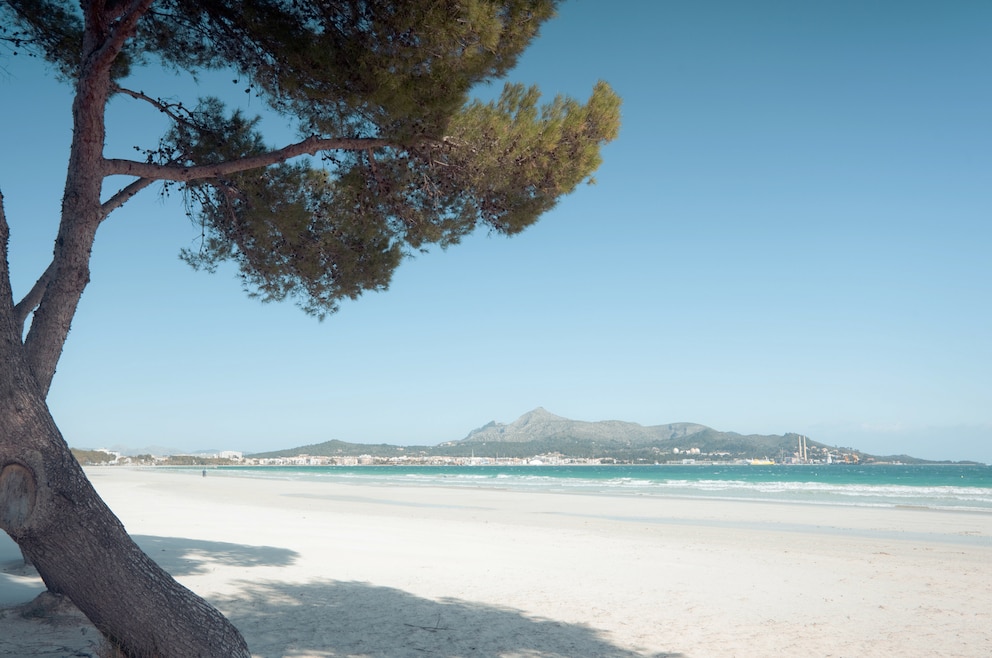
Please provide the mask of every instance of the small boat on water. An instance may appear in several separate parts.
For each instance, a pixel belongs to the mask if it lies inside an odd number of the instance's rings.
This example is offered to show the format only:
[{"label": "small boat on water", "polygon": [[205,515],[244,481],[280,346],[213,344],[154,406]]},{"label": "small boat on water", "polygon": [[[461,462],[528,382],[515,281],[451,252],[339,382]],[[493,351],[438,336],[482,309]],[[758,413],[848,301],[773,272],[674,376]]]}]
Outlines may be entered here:
[{"label": "small boat on water", "polygon": [[765,459],[753,459],[748,463],[751,465],[774,465],[775,462],[773,460]]}]

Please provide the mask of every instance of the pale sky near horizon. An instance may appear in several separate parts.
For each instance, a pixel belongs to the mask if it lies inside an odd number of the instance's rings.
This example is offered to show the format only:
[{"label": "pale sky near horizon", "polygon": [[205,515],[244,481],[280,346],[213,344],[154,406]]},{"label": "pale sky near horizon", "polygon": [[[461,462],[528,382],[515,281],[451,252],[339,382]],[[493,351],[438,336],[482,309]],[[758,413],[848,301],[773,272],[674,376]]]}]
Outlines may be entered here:
[{"label": "pale sky near horizon", "polygon": [[[605,149],[596,185],[578,189],[536,225],[513,239],[476,235],[455,248],[419,256],[400,267],[388,292],[366,296],[320,324],[289,303],[263,305],[244,296],[230,269],[211,275],[191,271],[176,255],[198,237],[176,198],[162,200],[151,189],[110,218],[98,236],[91,277],[53,385],[49,403],[70,446],[161,445],[184,449],[272,450],[331,440],[409,445],[455,440],[491,420],[508,423],[537,406],[577,420],[624,420],[649,425],[686,421],[742,433],[802,433],[817,441],[879,453],[992,462],[992,72],[992,4],[983,1],[777,2],[604,2],[566,1],[509,78],[584,99],[599,78],[608,81],[624,100],[621,136]],[[34,61],[0,56],[0,181],[12,230],[10,259],[16,295],[26,291],[50,257],[67,159],[70,95]],[[155,115],[122,99],[112,105],[108,154],[133,158],[132,144],[155,145]],[[153,95],[179,95],[191,85],[155,73],[142,90]]]}]

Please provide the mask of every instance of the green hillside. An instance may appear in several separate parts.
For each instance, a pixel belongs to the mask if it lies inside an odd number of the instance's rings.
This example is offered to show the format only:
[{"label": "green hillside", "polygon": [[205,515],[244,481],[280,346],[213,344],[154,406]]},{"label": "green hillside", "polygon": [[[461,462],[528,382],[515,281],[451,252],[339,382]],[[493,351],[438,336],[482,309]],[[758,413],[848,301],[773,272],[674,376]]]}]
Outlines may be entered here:
[{"label": "green hillside", "polygon": [[[538,408],[509,424],[491,422],[469,433],[465,439],[428,446],[402,446],[387,444],[362,444],[335,440],[247,456],[253,458],[283,458],[307,455],[318,457],[357,457],[365,454],[376,459],[448,457],[461,458],[473,457],[526,459],[541,455],[556,454],[572,458],[600,458],[628,462],[661,463],[693,458],[720,460],[745,459],[768,459],[788,462],[797,454],[800,438],[799,434],[767,435],[744,435],[732,432],[724,432],[693,423],[676,423],[649,427],[622,421],[576,421],[560,417]],[[842,449],[807,440],[810,459],[826,461],[826,456],[861,461],[873,457],[851,448]],[[907,457],[900,461],[917,461]]]}]

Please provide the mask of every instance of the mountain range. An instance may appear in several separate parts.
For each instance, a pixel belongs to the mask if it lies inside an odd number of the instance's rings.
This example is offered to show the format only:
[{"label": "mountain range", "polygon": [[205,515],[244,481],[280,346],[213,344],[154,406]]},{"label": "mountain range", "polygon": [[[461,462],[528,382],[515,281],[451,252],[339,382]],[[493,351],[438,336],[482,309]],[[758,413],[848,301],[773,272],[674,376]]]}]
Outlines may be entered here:
[{"label": "mountain range", "polygon": [[592,422],[572,420],[551,413],[539,406],[507,425],[493,421],[470,432],[466,438],[458,442],[450,442],[442,445],[473,443],[502,442],[520,443],[560,438],[601,442],[652,443],[686,437],[708,429],[702,425],[691,423],[677,423],[646,427],[635,423],[616,420]]},{"label": "mountain range", "polygon": [[[723,459],[762,459],[787,460],[797,453],[801,435],[793,433],[778,435],[748,435],[719,431],[700,424],[685,422],[646,426],[631,422],[613,420],[592,422],[573,420],[559,416],[539,407],[506,424],[493,421],[469,432],[464,439],[442,443],[435,446],[408,446],[357,444],[336,440],[247,456],[259,458],[291,457],[303,454],[314,456],[337,457],[367,455],[377,458],[438,456],[527,458],[554,453],[573,458],[603,458],[637,462],[658,462],[678,460],[691,455],[717,455]],[[850,448],[842,449],[807,440],[811,457],[826,454],[856,456],[858,460],[874,457]],[[899,461],[920,461],[900,455]]]}]

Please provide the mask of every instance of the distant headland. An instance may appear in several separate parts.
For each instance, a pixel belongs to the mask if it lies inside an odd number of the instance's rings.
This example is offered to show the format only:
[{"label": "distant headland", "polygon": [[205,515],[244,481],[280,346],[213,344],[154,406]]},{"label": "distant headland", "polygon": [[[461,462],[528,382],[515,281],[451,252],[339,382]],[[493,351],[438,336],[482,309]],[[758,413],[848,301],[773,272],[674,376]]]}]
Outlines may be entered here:
[{"label": "distant headland", "polygon": [[647,426],[631,422],[612,420],[591,422],[567,419],[538,407],[508,424],[492,421],[472,431],[463,439],[430,446],[408,446],[354,443],[337,440],[248,455],[234,452],[161,455],[149,450],[141,454],[125,454],[119,450],[85,451],[76,451],[80,461],[105,462],[115,458],[128,462],[181,464],[330,465],[403,464],[411,465],[488,464],[684,464],[701,463],[804,464],[941,463],[902,455],[872,455],[856,448],[825,445],[800,434],[761,435],[719,431],[700,424],[684,422]]}]

